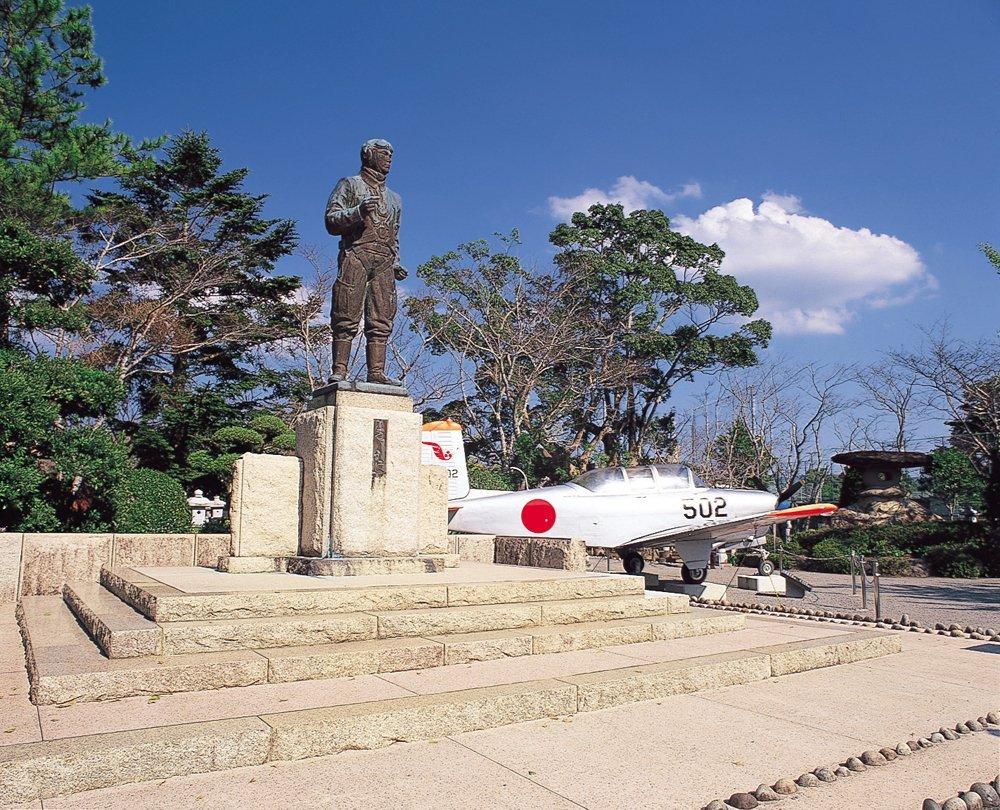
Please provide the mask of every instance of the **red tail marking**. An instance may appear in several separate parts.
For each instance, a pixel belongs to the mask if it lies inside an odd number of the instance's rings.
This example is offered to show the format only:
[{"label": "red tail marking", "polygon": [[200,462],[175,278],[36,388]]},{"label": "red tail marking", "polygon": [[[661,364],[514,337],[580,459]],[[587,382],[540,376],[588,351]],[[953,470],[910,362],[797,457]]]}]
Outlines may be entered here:
[{"label": "red tail marking", "polygon": [[432,450],[436,458],[443,461],[451,460],[453,456],[452,452],[444,450],[439,443],[428,441],[422,441],[422,444],[429,446]]}]

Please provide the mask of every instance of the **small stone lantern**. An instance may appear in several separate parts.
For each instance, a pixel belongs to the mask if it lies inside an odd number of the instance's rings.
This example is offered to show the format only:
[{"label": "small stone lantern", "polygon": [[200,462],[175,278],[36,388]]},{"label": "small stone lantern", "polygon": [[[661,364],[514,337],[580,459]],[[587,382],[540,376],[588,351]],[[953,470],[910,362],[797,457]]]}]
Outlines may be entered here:
[{"label": "small stone lantern", "polygon": [[208,520],[221,520],[224,516],[227,503],[218,495],[209,501],[208,506]]},{"label": "small stone lantern", "polygon": [[203,526],[210,518],[210,509],[211,501],[205,497],[202,490],[196,489],[193,496],[188,498],[187,501],[192,513],[192,526],[199,527]]}]

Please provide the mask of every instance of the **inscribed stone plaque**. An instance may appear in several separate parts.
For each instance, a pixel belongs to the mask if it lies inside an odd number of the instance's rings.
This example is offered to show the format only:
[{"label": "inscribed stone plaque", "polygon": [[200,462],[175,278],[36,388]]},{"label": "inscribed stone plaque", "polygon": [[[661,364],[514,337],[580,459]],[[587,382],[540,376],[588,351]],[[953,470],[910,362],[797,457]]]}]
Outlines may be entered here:
[{"label": "inscribed stone plaque", "polygon": [[385,476],[387,469],[387,442],[388,420],[384,419],[374,419],[373,429],[372,477],[376,478]]}]

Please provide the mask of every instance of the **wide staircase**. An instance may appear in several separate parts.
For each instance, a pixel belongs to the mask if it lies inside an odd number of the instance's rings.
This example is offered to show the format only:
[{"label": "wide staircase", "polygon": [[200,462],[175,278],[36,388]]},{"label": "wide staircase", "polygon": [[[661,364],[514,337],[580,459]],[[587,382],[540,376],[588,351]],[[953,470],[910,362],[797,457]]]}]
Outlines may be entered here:
[{"label": "wide staircase", "polygon": [[[114,784],[379,747],[402,741],[423,739],[763,679],[899,651],[899,640],[888,634],[845,630],[810,639],[779,634],[763,643],[764,630],[748,631],[745,614],[691,609],[686,596],[644,591],[644,578],[464,564],[458,572],[360,579],[319,587],[292,575],[221,574],[204,568],[194,575],[212,586],[178,588],[154,569],[103,569],[100,584],[66,584],[62,596],[24,597],[18,608],[33,703],[83,710],[78,704],[114,701],[100,717],[111,730],[0,748],[0,802],[59,795]],[[308,708],[287,711],[275,706],[275,685],[321,680],[331,696],[358,676],[376,676],[396,687],[395,697],[365,696],[351,700],[314,700]],[[129,723],[129,700],[219,690],[217,706],[194,723],[182,709],[150,729]],[[269,587],[269,582],[294,582],[295,588]],[[708,635],[721,639],[709,647]]]},{"label": "wide staircase", "polygon": [[21,602],[21,622],[28,649],[33,701],[37,704],[108,700],[132,696],[413,670],[501,658],[554,653],[738,630],[746,624],[741,614],[692,615],[686,596],[644,593],[641,577],[601,576],[442,584],[409,584],[303,590],[184,593],[129,568],[102,570],[100,584],[65,584],[62,597],[28,597]]}]

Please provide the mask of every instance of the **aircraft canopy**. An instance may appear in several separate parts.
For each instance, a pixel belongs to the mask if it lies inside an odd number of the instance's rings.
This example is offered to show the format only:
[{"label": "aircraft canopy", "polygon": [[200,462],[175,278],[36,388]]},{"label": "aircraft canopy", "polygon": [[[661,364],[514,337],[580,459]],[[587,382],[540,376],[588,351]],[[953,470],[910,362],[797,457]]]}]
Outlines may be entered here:
[{"label": "aircraft canopy", "polygon": [[570,482],[595,493],[606,494],[624,494],[703,487],[706,485],[684,464],[657,464],[633,468],[611,467],[591,470],[574,479]]}]

